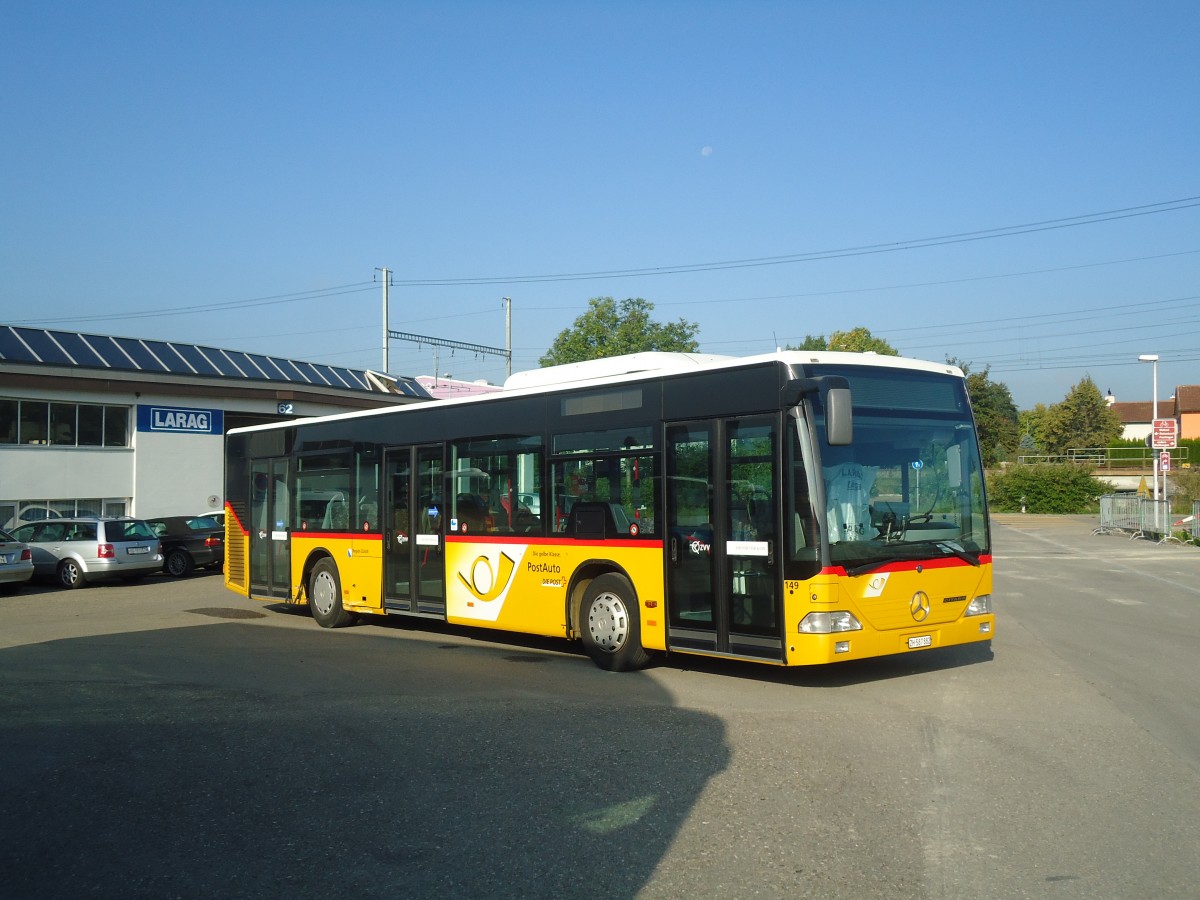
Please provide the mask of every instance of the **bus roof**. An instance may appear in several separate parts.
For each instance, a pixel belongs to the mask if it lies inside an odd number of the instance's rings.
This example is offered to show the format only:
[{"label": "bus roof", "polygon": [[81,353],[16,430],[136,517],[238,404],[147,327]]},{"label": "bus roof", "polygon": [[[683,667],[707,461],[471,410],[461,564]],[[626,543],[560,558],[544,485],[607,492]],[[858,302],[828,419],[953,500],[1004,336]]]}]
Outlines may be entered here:
[{"label": "bus roof", "polygon": [[852,367],[878,367],[937,373],[962,378],[964,374],[960,368],[950,364],[872,353],[787,350],[747,357],[661,352],[647,352],[556,366],[516,373],[508,378],[502,391],[429,401],[391,408],[365,410],[230,429],[229,433],[241,433],[287,427],[307,422],[346,420],[382,415],[392,415],[428,408],[431,404],[439,407],[486,403],[508,396],[526,396],[552,392],[556,390],[632,382],[654,376],[688,371],[695,372],[742,368],[773,362],[794,366],[813,365],[838,365]]}]

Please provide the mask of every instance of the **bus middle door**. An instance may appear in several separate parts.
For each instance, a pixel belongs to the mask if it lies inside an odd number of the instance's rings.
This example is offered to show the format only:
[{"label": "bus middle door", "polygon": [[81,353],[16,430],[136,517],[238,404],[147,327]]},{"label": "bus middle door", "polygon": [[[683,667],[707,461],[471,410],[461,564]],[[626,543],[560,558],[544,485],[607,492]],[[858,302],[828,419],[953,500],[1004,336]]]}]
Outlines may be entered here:
[{"label": "bus middle door", "polygon": [[780,599],[780,569],[776,562],[779,528],[777,507],[779,474],[777,416],[762,416],[668,425],[667,431],[667,594],[670,614],[668,644],[675,649],[783,661]]},{"label": "bus middle door", "polygon": [[439,617],[445,616],[443,507],[444,477],[443,448],[436,446],[386,448],[385,453],[385,506],[383,519],[384,541],[384,601],[386,609]]}]

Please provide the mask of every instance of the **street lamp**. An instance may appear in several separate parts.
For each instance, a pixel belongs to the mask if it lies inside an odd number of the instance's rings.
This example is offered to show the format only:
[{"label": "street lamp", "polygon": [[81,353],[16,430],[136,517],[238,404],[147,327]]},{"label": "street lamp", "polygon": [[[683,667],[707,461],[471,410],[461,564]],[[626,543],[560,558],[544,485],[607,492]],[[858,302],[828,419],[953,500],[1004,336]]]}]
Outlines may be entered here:
[{"label": "street lamp", "polygon": [[1152,462],[1154,478],[1154,500],[1159,500],[1158,469],[1157,457],[1154,452],[1153,440],[1154,424],[1158,418],[1158,391],[1157,364],[1159,360],[1159,354],[1143,354],[1138,357],[1139,362],[1150,362],[1152,366],[1153,387],[1151,440],[1150,444],[1152,451]]}]

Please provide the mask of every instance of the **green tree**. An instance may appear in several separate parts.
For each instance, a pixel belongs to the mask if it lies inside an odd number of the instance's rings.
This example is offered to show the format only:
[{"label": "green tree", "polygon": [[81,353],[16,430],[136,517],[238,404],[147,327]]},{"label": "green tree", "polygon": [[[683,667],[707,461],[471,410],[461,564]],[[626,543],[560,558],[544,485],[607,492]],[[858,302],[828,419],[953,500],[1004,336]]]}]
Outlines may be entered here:
[{"label": "green tree", "polygon": [[1048,411],[1045,404],[1039,403],[1031,410],[1021,410],[1018,415],[1018,427],[1022,436],[1021,441],[1022,449],[1029,453],[1040,453],[1045,451],[1045,443],[1042,435]]},{"label": "green tree", "polygon": [[1047,410],[1041,431],[1042,444],[1050,454],[1064,454],[1068,449],[1106,447],[1121,436],[1123,427],[1118,415],[1107,403],[1090,376],[1086,376],[1071,389],[1062,402],[1053,405]]},{"label": "green tree", "polygon": [[628,298],[618,303],[611,297],[599,297],[588,300],[588,310],[577,318],[572,327],[560,332],[549,350],[539,361],[542,366],[557,365],[647,351],[697,352],[698,348],[696,337],[700,325],[681,319],[665,324],[652,321],[649,314],[655,309],[652,302],[639,298]]},{"label": "green tree", "polygon": [[[985,467],[992,467],[1003,461],[1011,458],[1017,449],[1020,437],[1018,412],[1009,389],[1004,383],[991,380],[989,373],[990,367],[986,367],[980,372],[972,372],[966,375],[966,383],[976,422]],[[969,371],[969,367],[956,362],[965,371]]]},{"label": "green tree", "polygon": [[899,355],[897,350],[885,340],[874,336],[867,328],[860,326],[847,331],[834,331],[828,337],[807,335],[800,345],[795,347],[788,345],[787,350],[798,350],[856,352],[873,352],[883,355]]}]

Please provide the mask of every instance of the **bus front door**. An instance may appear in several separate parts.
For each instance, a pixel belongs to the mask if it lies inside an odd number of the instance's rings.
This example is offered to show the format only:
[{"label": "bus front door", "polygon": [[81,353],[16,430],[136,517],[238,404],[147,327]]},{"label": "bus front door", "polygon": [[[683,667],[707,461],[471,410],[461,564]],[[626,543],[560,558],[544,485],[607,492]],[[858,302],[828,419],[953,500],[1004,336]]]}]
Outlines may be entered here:
[{"label": "bus front door", "polygon": [[442,517],[442,494],[444,487],[444,467],[442,446],[429,446],[389,448],[385,451],[384,570],[384,600],[386,609],[444,618],[445,610]]},{"label": "bus front door", "polygon": [[287,458],[257,459],[251,462],[249,576],[251,595],[255,597],[267,597],[288,598],[290,585],[290,494],[288,487],[288,475],[289,463]]},{"label": "bus front door", "polygon": [[667,487],[669,646],[676,649],[783,661],[778,544],[779,423],[776,417],[762,416],[668,425],[667,434]]}]

